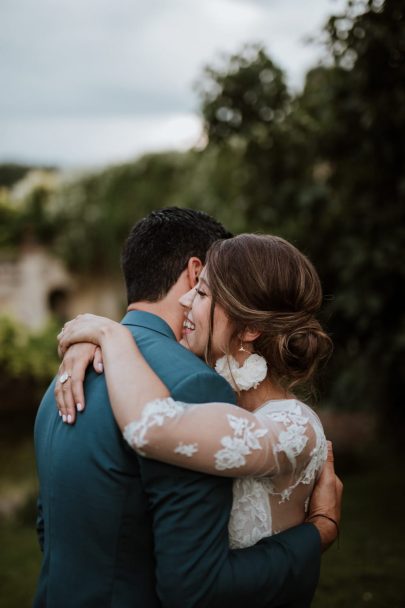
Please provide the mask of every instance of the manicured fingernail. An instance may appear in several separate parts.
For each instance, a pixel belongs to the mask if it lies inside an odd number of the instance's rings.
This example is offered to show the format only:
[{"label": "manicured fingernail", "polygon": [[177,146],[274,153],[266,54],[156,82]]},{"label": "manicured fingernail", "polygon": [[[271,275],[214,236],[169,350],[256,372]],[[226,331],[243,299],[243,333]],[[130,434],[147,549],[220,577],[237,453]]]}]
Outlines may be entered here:
[{"label": "manicured fingernail", "polygon": [[103,370],[103,365],[104,364],[100,363],[97,365],[98,371],[102,372]]},{"label": "manicured fingernail", "polygon": [[72,421],[73,420],[72,415],[69,414],[67,417],[67,422],[70,424]]},{"label": "manicured fingernail", "polygon": [[66,415],[63,415],[62,418],[63,422],[66,422],[67,418]]},{"label": "manicured fingernail", "polygon": [[62,416],[62,412],[59,410],[58,409],[58,413],[60,417]]},{"label": "manicured fingernail", "polygon": [[77,411],[81,412],[83,409],[83,407],[81,403],[77,403],[76,406]]}]

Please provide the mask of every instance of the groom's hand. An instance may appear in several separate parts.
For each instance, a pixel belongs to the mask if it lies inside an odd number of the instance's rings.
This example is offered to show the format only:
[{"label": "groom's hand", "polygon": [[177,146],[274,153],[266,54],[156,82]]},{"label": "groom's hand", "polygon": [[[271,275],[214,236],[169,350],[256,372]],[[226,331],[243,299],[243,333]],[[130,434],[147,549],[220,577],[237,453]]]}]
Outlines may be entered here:
[{"label": "groom's hand", "polygon": [[332,444],[328,440],[328,453],[327,460],[320,476],[314,488],[310,503],[309,512],[306,521],[314,524],[320,533],[322,550],[325,551],[338,537],[341,514],[341,508],[343,489],[343,485],[339,477],[335,474]]}]

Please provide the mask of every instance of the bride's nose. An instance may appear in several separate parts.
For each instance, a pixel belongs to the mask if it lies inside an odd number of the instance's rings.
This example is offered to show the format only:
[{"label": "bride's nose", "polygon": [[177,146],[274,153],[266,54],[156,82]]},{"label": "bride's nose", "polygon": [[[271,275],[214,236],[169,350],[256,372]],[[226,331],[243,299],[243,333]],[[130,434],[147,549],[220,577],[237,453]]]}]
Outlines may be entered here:
[{"label": "bride's nose", "polygon": [[189,309],[193,306],[192,305],[195,295],[195,288],[193,288],[189,290],[189,291],[179,298],[179,303],[185,308]]}]

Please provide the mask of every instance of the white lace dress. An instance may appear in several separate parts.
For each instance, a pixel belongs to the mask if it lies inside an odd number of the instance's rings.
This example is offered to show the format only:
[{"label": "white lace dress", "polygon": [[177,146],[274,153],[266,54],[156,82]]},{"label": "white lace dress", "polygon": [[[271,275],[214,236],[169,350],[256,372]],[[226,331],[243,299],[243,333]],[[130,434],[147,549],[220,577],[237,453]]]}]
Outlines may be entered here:
[{"label": "white lace dress", "polygon": [[230,547],[243,548],[257,543],[260,539],[301,523],[304,519],[310,496],[316,479],[326,459],[327,447],[322,425],[313,410],[303,403],[294,399],[269,401],[253,412],[225,403],[189,405],[168,398],[153,401],[146,404],[138,418],[125,427],[124,436],[130,445],[141,455],[202,472],[236,478],[233,487],[233,504],[229,524]]}]

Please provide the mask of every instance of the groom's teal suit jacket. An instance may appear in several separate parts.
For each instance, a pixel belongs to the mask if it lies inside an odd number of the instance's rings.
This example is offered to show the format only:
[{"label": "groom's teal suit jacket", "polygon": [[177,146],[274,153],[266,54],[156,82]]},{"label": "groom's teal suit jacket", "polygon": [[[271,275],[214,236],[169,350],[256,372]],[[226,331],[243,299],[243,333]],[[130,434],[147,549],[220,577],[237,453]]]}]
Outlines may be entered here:
[{"label": "groom's teal suit jacket", "polygon": [[[266,608],[273,606],[308,607],[318,581],[320,558],[320,539],[314,525],[304,524],[243,550],[229,550],[227,528],[232,501],[232,480],[198,473],[139,457],[126,445],[112,415],[104,377],[89,370],[85,383],[86,408],[73,427],[63,424],[57,413],[53,395],[54,381],[43,398],[35,423],[35,444],[40,487],[38,528],[43,554],[43,561],[34,604],[35,608],[154,608],[160,606],[175,608],[201,607]],[[163,320],[148,313],[132,311],[122,321],[134,335],[145,358],[166,384],[174,399],[193,403],[215,401],[234,402],[234,396],[227,382],[176,342],[173,332]]]}]

